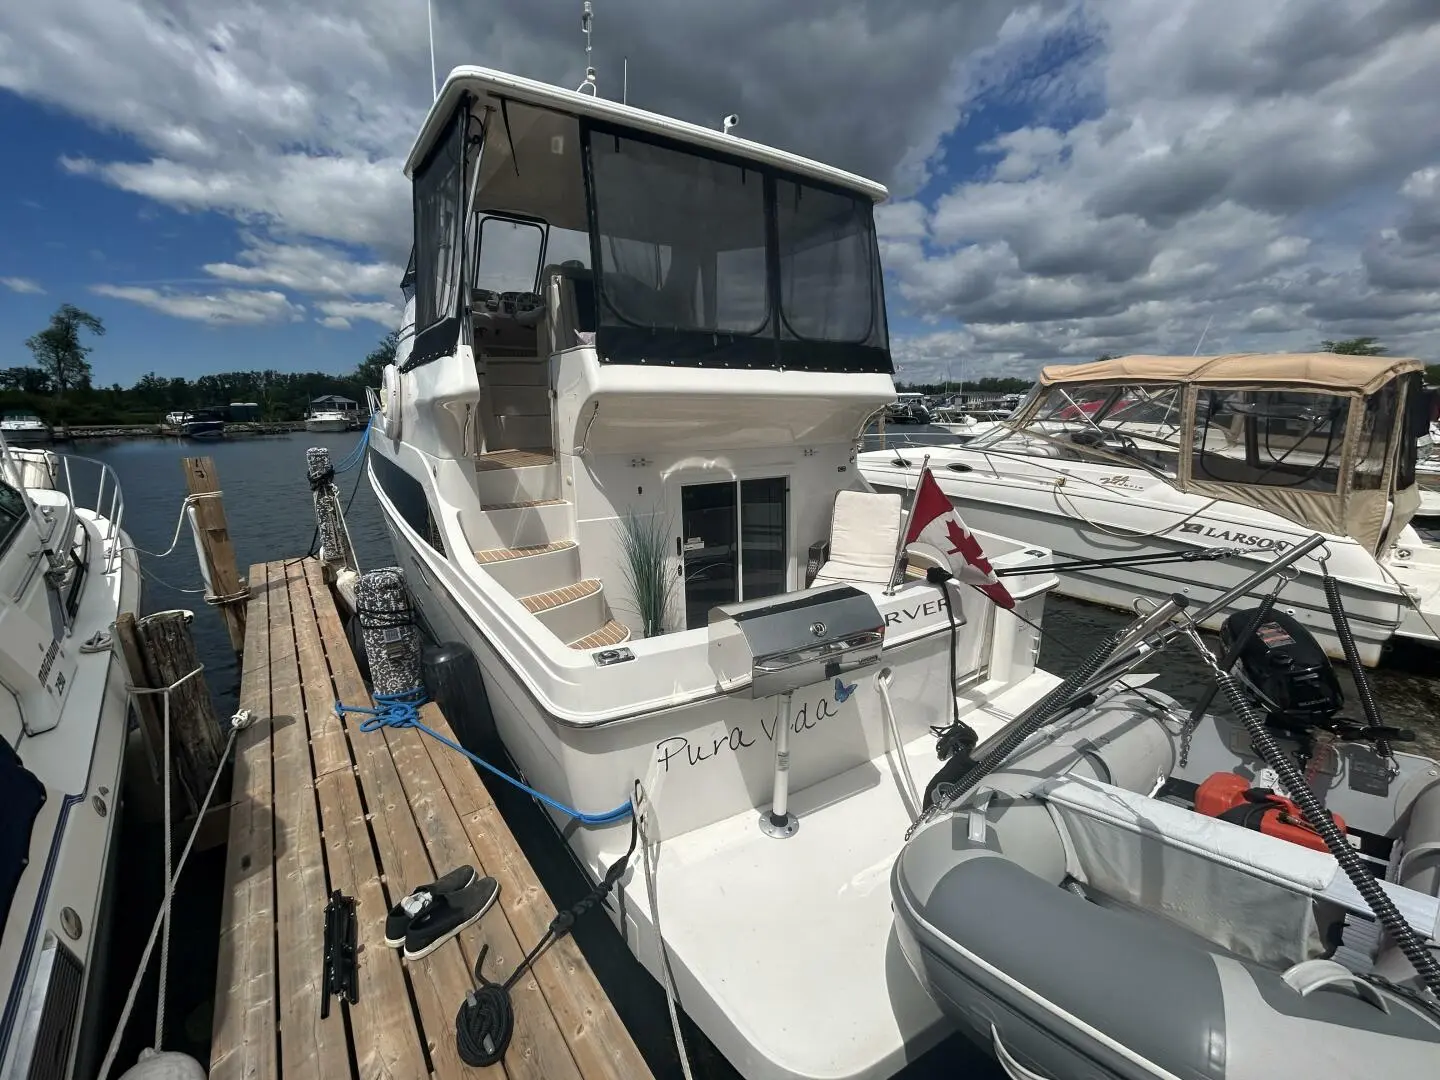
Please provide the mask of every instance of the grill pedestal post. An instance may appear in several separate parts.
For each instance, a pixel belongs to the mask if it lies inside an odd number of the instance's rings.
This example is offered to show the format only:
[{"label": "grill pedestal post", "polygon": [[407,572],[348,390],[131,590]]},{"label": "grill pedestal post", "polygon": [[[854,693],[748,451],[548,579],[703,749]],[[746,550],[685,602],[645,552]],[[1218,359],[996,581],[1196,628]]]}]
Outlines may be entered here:
[{"label": "grill pedestal post", "polygon": [[798,819],[788,811],[789,737],[792,720],[793,690],[788,690],[779,695],[781,704],[775,730],[775,758],[774,791],[770,812],[761,814],[759,822],[760,828],[766,835],[777,838],[787,838],[794,835],[798,828]]}]

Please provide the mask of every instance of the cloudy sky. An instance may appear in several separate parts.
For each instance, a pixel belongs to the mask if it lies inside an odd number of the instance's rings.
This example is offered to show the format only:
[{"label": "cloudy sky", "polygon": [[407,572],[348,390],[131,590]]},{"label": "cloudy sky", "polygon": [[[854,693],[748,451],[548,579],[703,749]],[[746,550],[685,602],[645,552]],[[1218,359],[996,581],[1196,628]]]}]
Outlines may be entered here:
[{"label": "cloudy sky", "polygon": [[[735,110],[743,134],[876,177],[892,188],[880,217],[895,351],[905,377],[1029,374],[1043,362],[1142,351],[1224,351],[1312,348],[1321,338],[1375,334],[1395,351],[1440,360],[1440,4],[1433,0],[779,0],[596,0],[595,50],[602,95],[619,97],[622,56],[630,57],[630,103],[710,125]],[[102,315],[111,330],[94,357],[99,382],[252,367],[347,370],[393,322],[411,220],[402,163],[432,95],[422,0],[48,0],[0,6],[0,367],[27,362],[22,342],[64,300]],[[439,68],[479,63],[574,87],[584,71],[578,0],[434,0]]]}]

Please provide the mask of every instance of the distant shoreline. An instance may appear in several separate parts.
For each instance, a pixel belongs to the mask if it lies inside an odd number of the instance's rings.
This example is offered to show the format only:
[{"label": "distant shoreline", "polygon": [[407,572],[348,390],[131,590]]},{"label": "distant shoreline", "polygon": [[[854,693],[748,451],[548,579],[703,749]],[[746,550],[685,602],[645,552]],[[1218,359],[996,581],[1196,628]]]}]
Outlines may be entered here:
[{"label": "distant shoreline", "polygon": [[[61,442],[98,439],[153,438],[183,438],[178,429],[162,424],[144,424],[140,425],[54,425],[53,442]],[[227,423],[224,428],[224,436],[261,436],[302,432],[306,430],[304,420],[281,422],[237,422]]]}]

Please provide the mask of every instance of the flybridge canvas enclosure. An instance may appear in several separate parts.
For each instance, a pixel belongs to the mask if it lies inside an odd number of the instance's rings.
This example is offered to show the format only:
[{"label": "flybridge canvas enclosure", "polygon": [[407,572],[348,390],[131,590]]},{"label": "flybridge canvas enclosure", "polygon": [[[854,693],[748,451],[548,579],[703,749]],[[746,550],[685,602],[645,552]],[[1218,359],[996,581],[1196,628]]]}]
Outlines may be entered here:
[{"label": "flybridge canvas enclosure", "polygon": [[[595,346],[602,362],[890,374],[892,370],[872,204],[887,192],[871,181],[775,148],[617,103],[495,71],[466,67],[451,72],[405,166],[414,183],[416,343],[405,370],[453,353],[461,343],[473,343],[468,316],[537,310],[533,292],[559,276],[569,281],[575,305],[586,313],[579,343]],[[518,267],[526,251],[534,267]]]},{"label": "flybridge canvas enclosure", "polygon": [[[1057,442],[1065,435],[1077,444],[1164,469],[1179,490],[1255,506],[1328,533],[1350,536],[1378,554],[1410,519],[1418,505],[1411,411],[1419,405],[1423,367],[1417,360],[1312,354],[1242,354],[1213,357],[1132,356],[1088,364],[1045,367],[1036,391],[1012,424]],[[1173,461],[1162,460],[1165,448],[1173,450]]]},{"label": "flybridge canvas enclosure", "polygon": [[845,372],[892,372],[871,199],[747,160],[616,125],[587,121],[582,126],[591,247],[598,302],[597,348],[604,362]]},{"label": "flybridge canvas enclosure", "polygon": [[462,327],[461,294],[461,273],[464,248],[464,188],[466,135],[470,120],[468,101],[462,99],[450,120],[446,131],[414,173],[413,194],[415,249],[414,268],[417,336],[405,370],[455,352]]}]

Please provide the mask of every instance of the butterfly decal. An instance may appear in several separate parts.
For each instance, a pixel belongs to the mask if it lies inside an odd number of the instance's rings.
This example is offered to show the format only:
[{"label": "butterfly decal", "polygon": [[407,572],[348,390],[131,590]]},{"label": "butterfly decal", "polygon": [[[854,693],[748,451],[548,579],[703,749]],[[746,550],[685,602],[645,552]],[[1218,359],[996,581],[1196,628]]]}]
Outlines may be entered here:
[{"label": "butterfly decal", "polygon": [[836,677],[834,695],[835,699],[838,703],[843,704],[850,698],[856,688],[856,684],[845,685],[840,677]]}]

